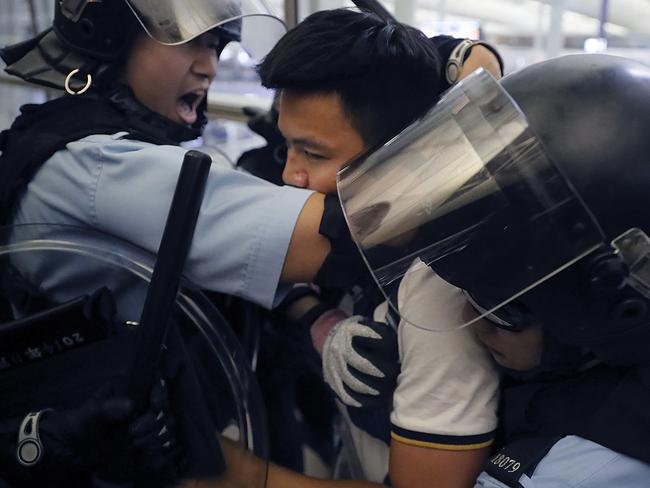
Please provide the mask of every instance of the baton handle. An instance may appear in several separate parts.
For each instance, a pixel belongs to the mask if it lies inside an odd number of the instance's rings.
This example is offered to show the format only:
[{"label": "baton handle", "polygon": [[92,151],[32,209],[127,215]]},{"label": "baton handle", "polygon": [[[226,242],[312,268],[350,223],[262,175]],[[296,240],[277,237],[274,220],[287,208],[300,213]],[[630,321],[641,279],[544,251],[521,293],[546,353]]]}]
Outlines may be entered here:
[{"label": "baton handle", "polygon": [[190,248],[203,197],[211,163],[209,155],[193,150],[187,152],[184,158],[159,248],[151,280],[143,307],[140,323],[143,332],[136,354],[127,392],[134,402],[137,411],[141,411],[147,405],[149,394],[159,367],[161,352],[177,295],[183,268]]}]

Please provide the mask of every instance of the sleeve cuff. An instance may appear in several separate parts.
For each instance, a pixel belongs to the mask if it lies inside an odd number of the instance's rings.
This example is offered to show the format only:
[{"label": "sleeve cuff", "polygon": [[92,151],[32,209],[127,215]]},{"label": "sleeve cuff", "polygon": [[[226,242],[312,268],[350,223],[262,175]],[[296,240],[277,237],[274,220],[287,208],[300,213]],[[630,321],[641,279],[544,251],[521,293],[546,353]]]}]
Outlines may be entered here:
[{"label": "sleeve cuff", "polygon": [[404,444],[420,447],[454,451],[475,450],[490,446],[494,440],[495,430],[484,434],[462,436],[431,434],[412,431],[398,427],[392,424],[391,429],[391,438]]},{"label": "sleeve cuff", "polygon": [[[258,242],[259,247],[252,256],[249,264],[246,282],[247,295],[254,301],[268,309],[274,308],[282,301],[291,288],[291,284],[280,284],[281,274],[291,238],[298,218],[307,200],[313,192],[301,189],[289,187],[282,187],[281,196],[273,202],[274,206],[259,221],[260,238]],[[269,279],[256,279],[260,276],[265,276]]]}]

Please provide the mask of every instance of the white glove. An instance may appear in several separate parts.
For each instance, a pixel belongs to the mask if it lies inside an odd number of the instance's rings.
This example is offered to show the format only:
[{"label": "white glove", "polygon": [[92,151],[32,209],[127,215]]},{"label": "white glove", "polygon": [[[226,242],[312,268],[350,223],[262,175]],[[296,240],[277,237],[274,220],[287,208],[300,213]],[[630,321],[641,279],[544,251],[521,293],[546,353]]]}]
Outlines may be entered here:
[{"label": "white glove", "polygon": [[344,404],[353,407],[370,407],[382,404],[391,400],[399,370],[396,333],[389,325],[379,322],[362,323],[362,316],[352,316],[336,324],[329,333],[323,346],[322,361],[324,380]]}]

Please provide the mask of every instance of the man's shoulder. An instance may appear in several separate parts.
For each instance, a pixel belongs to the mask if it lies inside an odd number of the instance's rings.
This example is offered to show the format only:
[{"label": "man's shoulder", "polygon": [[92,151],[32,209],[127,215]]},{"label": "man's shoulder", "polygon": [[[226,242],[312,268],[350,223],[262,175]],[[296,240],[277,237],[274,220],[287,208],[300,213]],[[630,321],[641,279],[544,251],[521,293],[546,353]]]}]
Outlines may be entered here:
[{"label": "man's shoulder", "polygon": [[175,153],[184,153],[185,151],[182,147],[170,145],[159,145],[135,139],[129,138],[129,132],[125,131],[118,131],[112,134],[92,134],[67,144],[66,149],[72,152],[85,151],[88,147],[115,151],[117,153],[125,152],[124,153],[144,150],[147,151],[161,151]]},{"label": "man's shoulder", "polygon": [[153,168],[159,173],[164,173],[166,168],[171,171],[176,178],[186,150],[181,147],[172,145],[159,145],[135,139],[128,138],[128,132],[121,131],[113,134],[92,134],[67,144],[65,148],[54,155],[48,163],[53,163],[58,160],[75,160],[76,165],[86,167],[90,171],[94,171],[98,166],[121,168],[132,174],[152,172]]},{"label": "man's shoulder", "polygon": [[[650,465],[611,450],[599,444],[577,436],[566,436],[555,443],[545,456],[541,460],[530,475],[523,474],[519,480],[520,486],[534,486],[538,488],[550,488],[560,486],[602,488],[608,488],[612,486],[624,488],[631,487],[646,486],[650,475]],[[488,488],[506,488],[506,484],[483,472],[478,478],[476,486]]]},{"label": "man's shoulder", "polygon": [[[592,441],[576,436],[567,436],[557,442],[551,449],[547,455],[538,465],[532,477],[538,487],[551,486],[552,480],[557,480],[559,475],[573,486],[607,487],[612,486],[645,486],[650,476],[650,465],[616,452]],[[630,484],[618,484],[617,480],[630,479]]]}]

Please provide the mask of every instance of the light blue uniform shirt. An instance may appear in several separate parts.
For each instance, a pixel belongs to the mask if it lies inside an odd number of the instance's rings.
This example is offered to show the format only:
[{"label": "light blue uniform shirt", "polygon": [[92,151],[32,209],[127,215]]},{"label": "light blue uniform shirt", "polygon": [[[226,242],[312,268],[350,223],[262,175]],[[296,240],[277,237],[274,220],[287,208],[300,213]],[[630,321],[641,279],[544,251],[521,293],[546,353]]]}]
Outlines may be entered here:
[{"label": "light blue uniform shirt", "polygon": [[[518,482],[525,488],[638,488],[650,486],[650,465],[611,450],[591,441],[575,436],[567,436],[557,442],[537,466],[531,477],[523,475]],[[479,476],[475,487],[488,488],[505,488],[505,485],[484,472]]]},{"label": "light blue uniform shirt", "polygon": [[[128,241],[150,252],[157,252],[183,159],[186,149],[174,146],[160,146],[122,138],[125,132],[113,135],[92,135],[69,144],[50,158],[30,183],[15,212],[13,223],[51,223],[90,227]],[[291,187],[280,187],[216,162],[211,168],[195,233],[185,270],[186,276],[202,288],[239,296],[267,308],[277,304],[284,294],[279,289],[279,281],[290,239],[298,216],[311,192]]]}]

